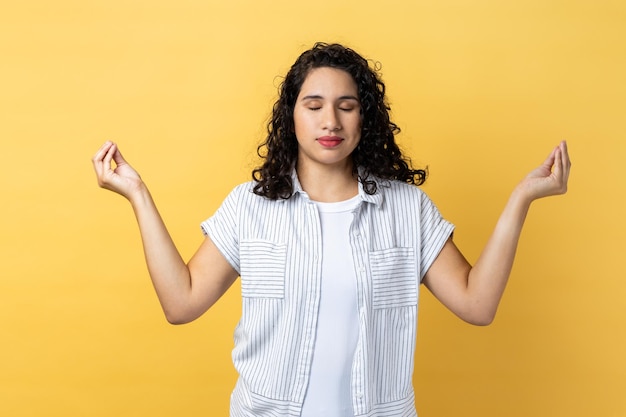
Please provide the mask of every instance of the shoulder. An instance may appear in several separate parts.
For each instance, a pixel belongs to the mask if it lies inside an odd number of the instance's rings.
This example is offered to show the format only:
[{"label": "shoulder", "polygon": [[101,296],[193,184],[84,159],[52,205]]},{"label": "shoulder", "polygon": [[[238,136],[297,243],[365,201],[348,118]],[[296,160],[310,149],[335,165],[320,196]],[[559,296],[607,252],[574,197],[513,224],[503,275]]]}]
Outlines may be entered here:
[{"label": "shoulder", "polygon": [[257,197],[262,198],[262,197],[257,195],[253,192],[256,182],[252,180],[237,185],[232,189],[228,195],[227,199],[232,199],[234,198],[238,200],[243,198],[244,199]]},{"label": "shoulder", "polygon": [[226,202],[239,208],[247,208],[254,209],[260,207],[270,207],[275,205],[284,201],[285,200],[273,200],[255,193],[254,188],[257,184],[257,182],[253,180],[239,184],[234,187],[228,195],[225,201]]},{"label": "shoulder", "polygon": [[423,216],[438,215],[439,211],[436,205],[430,198],[425,191],[418,186],[400,181],[396,180],[377,180],[377,190],[379,206],[383,211],[388,211],[397,215],[408,212],[412,213],[417,216]]}]

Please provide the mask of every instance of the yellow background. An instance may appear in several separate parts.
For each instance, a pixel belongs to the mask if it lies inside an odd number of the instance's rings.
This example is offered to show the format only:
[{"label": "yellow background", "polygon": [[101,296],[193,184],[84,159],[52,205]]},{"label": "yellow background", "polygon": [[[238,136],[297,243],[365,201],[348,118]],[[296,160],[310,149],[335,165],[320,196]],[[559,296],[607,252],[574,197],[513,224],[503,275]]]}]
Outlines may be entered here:
[{"label": "yellow background", "polygon": [[620,0],[417,1],[397,0],[240,1],[41,0],[3,3],[0,7],[0,335],[0,416],[225,416],[235,376],[231,363],[232,332],[239,315],[239,288],[235,288],[199,321],[179,328],[166,324],[148,278],[131,209],[122,198],[97,188],[89,159],[105,139],[115,140],[146,180],[183,255],[188,259],[202,240],[198,222],[211,215],[232,186],[248,179],[281,76],[300,53],[318,40],[342,42],[381,64],[396,122],[404,129],[398,140],[417,165],[429,167],[431,176],[425,188],[447,218],[457,224],[456,241],[470,260],[475,260],[514,184],[539,163],[559,140],[568,139],[574,166],[567,196],[536,202],[527,221],[512,278],[494,325],[483,329],[464,324],[423,293],[415,378],[419,417],[478,416],[626,416],[626,286],[624,268],[625,203],[626,3]]}]

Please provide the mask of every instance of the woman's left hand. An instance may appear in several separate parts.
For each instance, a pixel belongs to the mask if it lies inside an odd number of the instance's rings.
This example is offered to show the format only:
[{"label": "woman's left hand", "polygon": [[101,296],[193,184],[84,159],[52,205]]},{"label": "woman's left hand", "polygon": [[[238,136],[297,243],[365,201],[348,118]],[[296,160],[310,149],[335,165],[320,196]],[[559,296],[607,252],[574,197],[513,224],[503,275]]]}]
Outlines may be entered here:
[{"label": "woman's left hand", "polygon": [[566,142],[562,141],[550,154],[543,163],[543,164],[529,173],[519,185],[518,189],[531,201],[544,197],[566,193],[571,165]]}]

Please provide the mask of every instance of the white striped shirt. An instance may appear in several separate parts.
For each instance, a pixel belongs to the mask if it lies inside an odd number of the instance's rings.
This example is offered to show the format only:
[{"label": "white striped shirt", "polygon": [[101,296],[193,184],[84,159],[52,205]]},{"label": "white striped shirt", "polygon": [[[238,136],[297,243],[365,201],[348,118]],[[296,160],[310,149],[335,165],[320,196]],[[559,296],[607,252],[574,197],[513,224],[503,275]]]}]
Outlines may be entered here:
[{"label": "white striped shirt", "polygon": [[[202,223],[202,228],[241,277],[242,316],[236,329],[233,362],[240,376],[231,398],[231,417],[299,416],[309,380],[320,297],[321,267],[321,229],[318,209],[303,190],[294,174],[295,194],[287,200],[270,200],[252,193],[254,182],[244,183],[233,190],[212,217]],[[378,181],[378,192],[373,195],[367,195],[359,184],[360,203],[356,208],[350,230],[350,242],[357,279],[357,301],[359,321],[359,335],[351,377],[353,411],[360,417],[416,416],[412,380],[416,337],[419,287],[422,278],[453,231],[453,225],[444,220],[431,200],[417,187],[396,181]]]}]

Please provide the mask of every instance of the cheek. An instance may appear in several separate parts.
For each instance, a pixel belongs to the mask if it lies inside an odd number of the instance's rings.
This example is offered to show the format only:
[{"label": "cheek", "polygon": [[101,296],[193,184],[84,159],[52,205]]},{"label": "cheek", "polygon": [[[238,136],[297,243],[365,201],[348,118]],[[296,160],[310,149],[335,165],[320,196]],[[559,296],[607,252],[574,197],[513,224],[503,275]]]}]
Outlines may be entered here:
[{"label": "cheek", "polygon": [[300,113],[296,109],[293,114],[293,124],[296,135],[301,128],[302,124],[302,119]]},{"label": "cheek", "polygon": [[362,120],[360,115],[357,115],[353,121],[352,123],[354,127],[354,130],[359,132],[359,136],[361,134],[362,130]]},{"label": "cheek", "polygon": [[302,123],[302,117],[300,112],[296,111],[295,110],[293,117],[294,127],[299,127]]},{"label": "cheek", "polygon": [[299,131],[303,133],[312,129],[315,125],[315,121],[311,116],[306,113],[302,112],[297,112],[297,110],[294,114],[294,129],[296,133]]}]

